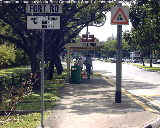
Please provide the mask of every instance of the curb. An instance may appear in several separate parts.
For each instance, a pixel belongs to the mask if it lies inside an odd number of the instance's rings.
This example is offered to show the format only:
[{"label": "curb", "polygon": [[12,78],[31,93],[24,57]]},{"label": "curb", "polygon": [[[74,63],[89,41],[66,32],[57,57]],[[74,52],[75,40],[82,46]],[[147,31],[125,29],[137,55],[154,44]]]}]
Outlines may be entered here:
[{"label": "curb", "polygon": [[[135,96],[123,88],[122,89],[122,93],[123,91],[124,95],[128,96],[132,101],[141,106],[144,110],[149,111],[155,113],[153,112],[157,112],[157,110],[153,110],[152,108],[148,106],[144,103],[136,98],[136,96]],[[160,128],[160,118],[155,121],[153,121],[144,126],[143,128]],[[108,82],[111,86],[115,86],[115,83],[110,79],[112,78],[108,78],[107,76],[107,78],[103,76],[101,77]]]},{"label": "curb", "polygon": [[[144,110],[149,111],[153,113],[156,113],[160,111],[158,111],[153,109],[144,103],[140,100],[134,95],[126,90],[127,89],[121,88],[122,89],[122,93],[124,93],[124,95],[128,96],[132,101],[141,106]],[[115,87],[115,83],[110,79],[112,78],[108,78],[107,76],[107,78],[103,76],[101,77],[106,80],[110,85]]]},{"label": "curb", "polygon": [[160,128],[160,118],[158,119],[157,120],[150,123],[143,127],[146,128]]}]

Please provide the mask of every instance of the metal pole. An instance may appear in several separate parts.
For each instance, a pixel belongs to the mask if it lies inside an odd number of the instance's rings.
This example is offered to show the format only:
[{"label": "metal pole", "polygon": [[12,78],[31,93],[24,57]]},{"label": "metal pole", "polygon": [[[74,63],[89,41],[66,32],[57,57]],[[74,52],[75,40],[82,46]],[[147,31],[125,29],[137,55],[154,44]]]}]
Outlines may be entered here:
[{"label": "metal pole", "polygon": [[[122,25],[117,25],[117,54],[116,69],[116,88],[115,99],[115,103],[121,103],[121,83],[122,69],[122,65],[121,61],[122,63],[121,52],[122,37]],[[123,4],[119,4],[118,2],[118,6],[121,7],[122,5]]]},{"label": "metal pole", "polygon": [[[88,29],[88,24],[87,27],[86,33],[87,39],[87,43],[88,41],[88,38],[89,34]],[[89,50],[87,50],[87,57],[89,54]],[[87,44],[88,47],[88,42]]]},{"label": "metal pole", "polygon": [[44,128],[44,121],[43,123],[44,119],[44,44],[45,38],[44,40],[45,36],[45,30],[42,30],[42,48],[41,52],[42,50],[41,61],[41,128]]},{"label": "metal pole", "polygon": [[[86,34],[88,35],[89,34],[88,31],[88,24],[87,27]],[[87,37],[88,39],[88,36]]]},{"label": "metal pole", "polygon": [[67,73],[68,78],[67,79],[69,83],[70,81],[70,48],[68,48],[67,51],[67,69],[68,75]]}]

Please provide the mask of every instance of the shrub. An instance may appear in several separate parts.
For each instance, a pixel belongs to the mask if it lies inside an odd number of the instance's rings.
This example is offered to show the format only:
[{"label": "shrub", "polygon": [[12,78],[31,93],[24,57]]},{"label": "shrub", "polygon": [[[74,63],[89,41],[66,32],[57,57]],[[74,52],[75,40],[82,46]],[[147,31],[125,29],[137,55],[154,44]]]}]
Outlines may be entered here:
[{"label": "shrub", "polygon": [[9,76],[1,78],[0,81],[1,86],[0,91],[0,110],[5,111],[3,112],[9,111],[9,113],[5,113],[8,115],[16,109],[16,105],[20,102],[23,101],[24,97],[31,94],[34,87],[34,89],[41,86],[39,85],[40,81],[40,77],[36,74],[30,73],[27,74],[16,74]]},{"label": "shrub", "polygon": [[13,64],[14,62],[15,64],[16,54],[15,53],[16,51],[14,47],[14,45],[10,45],[2,44],[4,45],[0,45],[0,68],[7,68],[8,66]]}]

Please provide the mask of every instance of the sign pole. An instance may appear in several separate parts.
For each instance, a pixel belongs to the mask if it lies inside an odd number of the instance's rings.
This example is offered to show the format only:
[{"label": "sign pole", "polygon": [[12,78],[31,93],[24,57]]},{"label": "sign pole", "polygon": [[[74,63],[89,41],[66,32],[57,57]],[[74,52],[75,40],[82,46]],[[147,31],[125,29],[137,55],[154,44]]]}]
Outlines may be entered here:
[{"label": "sign pole", "polygon": [[67,79],[69,83],[70,81],[70,48],[68,48],[67,51],[67,72],[68,74],[67,75]]},{"label": "sign pole", "polygon": [[[49,15],[52,14],[58,14],[62,13],[62,7],[61,5],[53,4],[45,4],[43,0],[42,3],[38,4],[27,4],[26,7],[27,19],[27,29],[34,30],[41,30],[42,37],[41,56],[41,90],[41,110],[40,108],[41,114],[41,128],[44,128],[44,94],[44,52],[45,34],[45,29],[60,29],[60,15],[56,16],[57,15],[51,16]],[[39,9],[40,8],[42,9]],[[33,15],[34,14],[36,15]]]},{"label": "sign pole", "polygon": [[[115,99],[115,103],[121,103],[121,84],[122,70],[122,63],[121,59],[122,60],[121,56],[121,52],[122,38],[122,25],[118,24],[117,27],[117,54],[116,69],[116,88]],[[122,5],[121,3],[120,5],[118,1],[118,6],[121,7]]]},{"label": "sign pole", "polygon": [[45,38],[44,40],[45,36],[45,30],[42,30],[42,48],[41,63],[41,128],[44,128],[44,121],[43,123],[44,119],[44,42]]}]

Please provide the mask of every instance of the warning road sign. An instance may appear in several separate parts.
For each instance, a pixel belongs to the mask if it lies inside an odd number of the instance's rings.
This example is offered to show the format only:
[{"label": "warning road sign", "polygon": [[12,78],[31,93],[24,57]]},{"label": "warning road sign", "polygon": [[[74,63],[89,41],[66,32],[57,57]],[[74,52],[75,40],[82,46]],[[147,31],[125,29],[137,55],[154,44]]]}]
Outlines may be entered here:
[{"label": "warning road sign", "polygon": [[113,7],[111,10],[111,24],[122,24],[120,25],[125,24],[129,24],[129,18],[128,14],[129,16],[129,12],[128,8],[120,7]]}]

